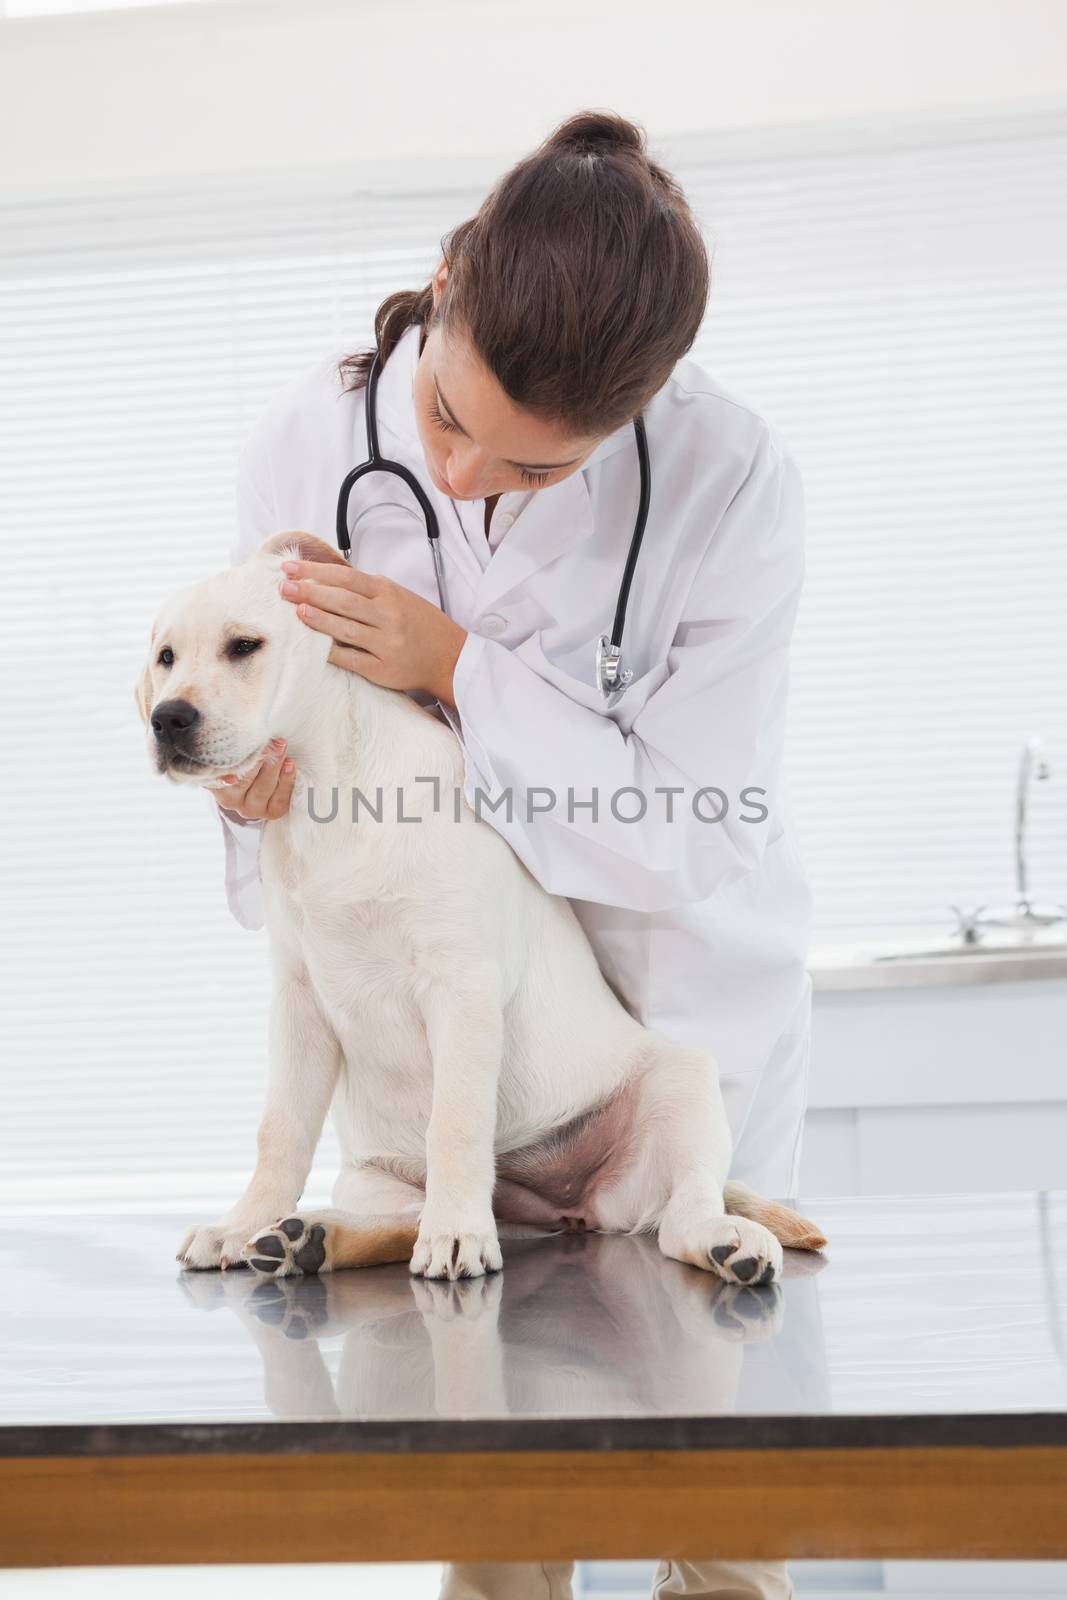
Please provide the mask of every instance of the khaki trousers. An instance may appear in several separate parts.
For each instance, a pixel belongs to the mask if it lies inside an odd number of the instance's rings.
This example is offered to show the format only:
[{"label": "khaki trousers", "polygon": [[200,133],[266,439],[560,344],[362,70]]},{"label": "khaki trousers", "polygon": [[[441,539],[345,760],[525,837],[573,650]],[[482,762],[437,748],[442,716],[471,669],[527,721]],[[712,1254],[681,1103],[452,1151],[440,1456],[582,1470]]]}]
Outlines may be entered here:
[{"label": "khaki trousers", "polygon": [[[718,1600],[790,1600],[794,1593],[784,1562],[660,1561],[651,1590],[652,1600],[665,1600],[676,1596],[703,1597]],[[555,1563],[458,1563],[445,1566],[439,1600],[572,1600],[573,1562]]]}]

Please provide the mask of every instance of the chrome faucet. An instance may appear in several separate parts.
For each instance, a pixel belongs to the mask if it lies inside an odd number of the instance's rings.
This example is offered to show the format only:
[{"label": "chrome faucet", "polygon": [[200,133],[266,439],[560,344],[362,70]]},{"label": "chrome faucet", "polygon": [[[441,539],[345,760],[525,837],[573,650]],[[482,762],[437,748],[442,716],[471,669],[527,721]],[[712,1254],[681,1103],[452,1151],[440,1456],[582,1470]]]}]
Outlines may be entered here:
[{"label": "chrome faucet", "polygon": [[1067,923],[1067,906],[1058,903],[1036,904],[1030,900],[1026,842],[1027,824],[1032,782],[1046,782],[1052,774],[1040,738],[1031,737],[1025,742],[1019,764],[1016,789],[1014,835],[1015,879],[1016,898],[1014,905],[987,911],[983,905],[972,912],[966,912],[956,905],[951,907],[958,919],[957,931],[965,944],[978,944],[983,927],[1011,928],[1028,932]]}]

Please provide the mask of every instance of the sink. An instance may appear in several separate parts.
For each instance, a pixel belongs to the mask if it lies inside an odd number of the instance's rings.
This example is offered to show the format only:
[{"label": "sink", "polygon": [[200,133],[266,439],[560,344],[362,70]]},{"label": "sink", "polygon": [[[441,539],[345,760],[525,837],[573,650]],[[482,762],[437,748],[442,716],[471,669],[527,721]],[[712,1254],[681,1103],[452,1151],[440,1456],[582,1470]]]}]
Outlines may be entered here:
[{"label": "sink", "polygon": [[957,938],[925,946],[917,946],[875,953],[871,957],[872,961],[881,962],[908,960],[939,959],[945,957],[967,957],[971,958],[1015,956],[1026,958],[1057,953],[1067,953],[1067,941],[1061,933],[1055,937],[1020,940],[985,940],[974,943],[966,943]]},{"label": "sink", "polygon": [[967,943],[958,932],[915,927],[877,938],[870,929],[854,942],[826,944],[814,948],[809,966],[815,990],[829,992],[996,985],[1007,982],[1053,981],[1067,987],[1067,931],[1061,926],[1042,929],[989,929],[979,942]]}]

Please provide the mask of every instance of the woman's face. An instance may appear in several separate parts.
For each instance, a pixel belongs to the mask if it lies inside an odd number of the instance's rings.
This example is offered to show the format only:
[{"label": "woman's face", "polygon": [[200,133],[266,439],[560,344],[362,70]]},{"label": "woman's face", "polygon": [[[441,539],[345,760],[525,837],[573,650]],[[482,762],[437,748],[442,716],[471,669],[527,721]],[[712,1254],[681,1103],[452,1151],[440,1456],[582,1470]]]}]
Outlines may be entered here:
[{"label": "woman's face", "polygon": [[428,335],[416,369],[414,392],[417,426],[432,480],[444,493],[457,500],[484,499],[510,491],[535,489],[556,483],[576,472],[602,439],[569,435],[516,406],[465,342],[446,335],[439,324]]}]

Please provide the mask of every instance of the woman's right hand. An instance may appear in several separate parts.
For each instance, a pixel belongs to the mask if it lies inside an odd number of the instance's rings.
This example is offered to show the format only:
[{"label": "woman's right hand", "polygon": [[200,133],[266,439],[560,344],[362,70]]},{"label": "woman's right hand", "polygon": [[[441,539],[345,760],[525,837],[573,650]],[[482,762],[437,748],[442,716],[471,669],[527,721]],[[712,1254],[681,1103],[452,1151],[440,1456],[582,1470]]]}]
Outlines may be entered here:
[{"label": "woman's right hand", "polygon": [[220,808],[247,821],[269,820],[284,815],[289,809],[295,782],[295,763],[285,755],[286,740],[275,737],[265,749],[258,765],[250,774],[238,779],[231,774],[222,774],[223,787],[213,791]]}]

